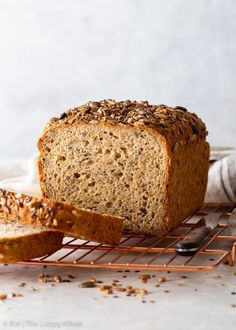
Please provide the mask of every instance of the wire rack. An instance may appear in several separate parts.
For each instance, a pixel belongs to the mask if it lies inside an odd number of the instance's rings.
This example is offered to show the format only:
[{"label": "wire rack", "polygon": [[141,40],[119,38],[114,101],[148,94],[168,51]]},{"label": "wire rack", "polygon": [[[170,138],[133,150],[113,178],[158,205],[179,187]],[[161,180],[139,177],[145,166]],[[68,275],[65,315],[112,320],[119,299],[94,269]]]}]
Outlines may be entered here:
[{"label": "wire rack", "polygon": [[[121,269],[138,269],[161,270],[184,271],[208,271],[213,269],[222,263],[234,264],[236,252],[236,236],[231,236],[227,226],[227,220],[236,204],[206,204],[202,209],[194,215],[188,218],[176,229],[162,236],[152,238],[141,235],[127,235],[123,236],[118,246],[110,246],[93,242],[81,240],[77,238],[65,237],[61,249],[50,255],[20,263],[30,265],[45,265],[68,266],[94,268]],[[174,248],[174,244],[185,236],[190,231],[193,226],[201,217],[211,213],[220,213],[220,218],[219,222],[204,241],[200,250],[193,256],[189,257],[185,257],[177,255]]]}]

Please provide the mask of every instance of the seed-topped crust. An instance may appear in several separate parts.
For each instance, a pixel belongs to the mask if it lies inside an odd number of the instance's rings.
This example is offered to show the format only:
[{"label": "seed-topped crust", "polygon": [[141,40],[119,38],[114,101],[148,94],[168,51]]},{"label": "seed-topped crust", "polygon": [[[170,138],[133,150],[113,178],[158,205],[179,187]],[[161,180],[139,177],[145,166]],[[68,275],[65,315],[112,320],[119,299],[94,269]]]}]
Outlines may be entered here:
[{"label": "seed-topped crust", "polygon": [[58,231],[80,237],[81,238],[108,244],[118,244],[121,237],[123,226],[123,218],[106,214],[102,214],[79,208],[73,206],[62,202],[57,202],[46,198],[34,197],[27,195],[8,191],[4,189],[0,189],[0,217],[11,220],[16,220],[22,223],[30,224],[36,226],[41,226],[45,229]]},{"label": "seed-topped crust", "polygon": [[97,102],[92,102],[90,101],[85,104],[73,109],[69,109],[68,111],[63,113],[57,118],[56,117],[52,118],[45,128],[45,130],[53,128],[58,126],[83,122],[91,124],[96,124],[100,122],[108,122],[114,124],[123,124],[133,126],[149,126],[155,129],[165,136],[173,141],[177,141],[183,144],[190,142],[194,142],[200,139],[205,139],[207,133],[205,125],[197,115],[180,106],[170,107],[162,104],[156,105],[149,104],[148,101],[140,101],[142,102],[126,100],[118,102],[114,100],[108,99]]}]

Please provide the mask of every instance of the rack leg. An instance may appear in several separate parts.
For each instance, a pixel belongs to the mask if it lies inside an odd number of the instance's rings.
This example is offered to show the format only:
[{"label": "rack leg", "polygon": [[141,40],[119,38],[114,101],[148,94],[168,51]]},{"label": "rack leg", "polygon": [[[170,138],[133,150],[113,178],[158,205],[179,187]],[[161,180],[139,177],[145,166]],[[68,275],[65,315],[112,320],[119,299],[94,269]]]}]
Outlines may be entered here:
[{"label": "rack leg", "polygon": [[230,255],[227,257],[227,259],[226,263],[231,266],[233,266],[235,262],[236,248],[236,244],[234,243],[232,247]]}]

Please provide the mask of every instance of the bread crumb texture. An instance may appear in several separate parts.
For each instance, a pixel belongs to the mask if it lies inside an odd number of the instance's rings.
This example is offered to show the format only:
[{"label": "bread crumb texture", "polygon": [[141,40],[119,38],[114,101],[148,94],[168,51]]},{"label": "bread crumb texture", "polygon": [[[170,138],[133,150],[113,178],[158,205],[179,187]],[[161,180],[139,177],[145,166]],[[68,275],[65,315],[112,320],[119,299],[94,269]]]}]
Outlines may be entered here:
[{"label": "bread crumb texture", "polygon": [[21,224],[16,221],[0,218],[0,262],[12,262],[23,261],[42,256],[54,252],[60,248],[62,244],[63,234],[46,230],[42,228],[26,224]]},{"label": "bread crumb texture", "polygon": [[165,232],[175,227],[189,215],[202,206],[206,187],[209,159],[209,146],[205,139],[207,133],[205,125],[196,115],[179,106],[173,108],[162,105],[151,105],[147,102],[103,100],[98,102],[90,102],[64,113],[59,118],[53,118],[46,126],[38,143],[40,154],[38,163],[41,188],[44,196],[56,200],[68,202],[76,206],[103,213],[109,213],[124,217],[124,231],[152,235],[157,235]]}]

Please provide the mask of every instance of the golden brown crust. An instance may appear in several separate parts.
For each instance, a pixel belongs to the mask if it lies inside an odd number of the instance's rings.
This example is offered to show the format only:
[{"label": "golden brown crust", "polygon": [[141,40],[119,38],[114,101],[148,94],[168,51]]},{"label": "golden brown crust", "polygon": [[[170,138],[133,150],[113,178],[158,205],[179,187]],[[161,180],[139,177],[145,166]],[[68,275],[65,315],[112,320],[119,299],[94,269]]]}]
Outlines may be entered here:
[{"label": "golden brown crust", "polygon": [[43,231],[38,233],[28,234],[24,236],[15,237],[3,239],[0,239],[0,263],[7,263],[23,261],[44,256],[45,255],[50,254],[56,251],[60,248],[62,244],[63,234],[58,232],[52,231]]},{"label": "golden brown crust", "polygon": [[101,214],[84,209],[80,209],[66,203],[53,201],[45,198],[38,198],[23,194],[19,194],[0,189],[0,216],[8,219],[17,220],[23,223],[31,224],[37,226],[43,226],[44,228],[62,232],[77,236],[84,239],[113,245],[119,243],[121,237],[123,226],[123,218],[105,214]]},{"label": "golden brown crust", "polygon": [[88,123],[92,125],[102,122],[114,124],[116,125],[123,124],[127,126],[138,126],[151,127],[163,136],[165,136],[175,149],[175,141],[182,145],[201,139],[205,139],[207,133],[205,125],[197,115],[186,110],[188,109],[179,106],[173,107],[169,107],[165,105],[153,105],[148,103],[147,101],[141,102],[127,100],[118,102],[109,99],[96,102],[89,102],[74,109],[70,109],[62,114],[59,118],[53,117],[45,127],[42,136],[47,131],[62,127],[65,125],[74,125],[82,123]]},{"label": "golden brown crust", "polygon": [[199,141],[198,143],[194,143],[183,146],[179,146],[174,152],[169,150],[170,167],[168,173],[168,182],[167,187],[168,191],[167,195],[169,200],[166,203],[168,206],[165,219],[167,230],[170,230],[177,227],[181,222],[196,211],[201,208],[204,202],[204,197],[206,189],[209,164],[209,155],[210,151],[209,144],[205,141]]}]

